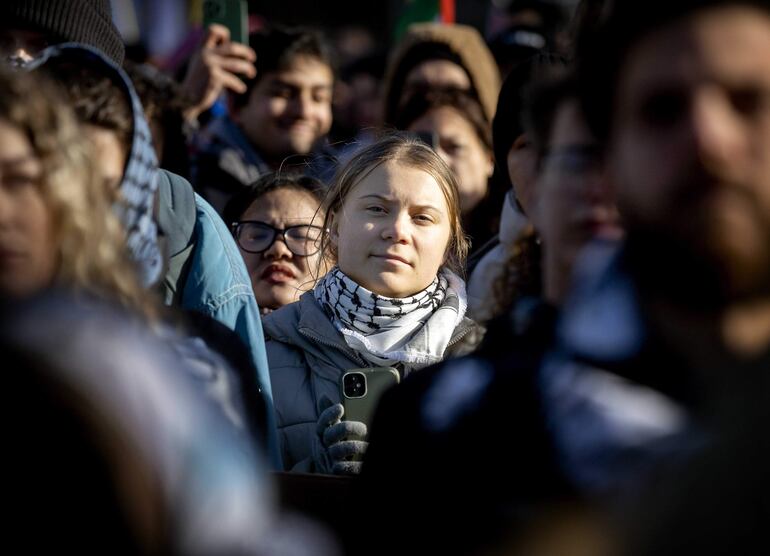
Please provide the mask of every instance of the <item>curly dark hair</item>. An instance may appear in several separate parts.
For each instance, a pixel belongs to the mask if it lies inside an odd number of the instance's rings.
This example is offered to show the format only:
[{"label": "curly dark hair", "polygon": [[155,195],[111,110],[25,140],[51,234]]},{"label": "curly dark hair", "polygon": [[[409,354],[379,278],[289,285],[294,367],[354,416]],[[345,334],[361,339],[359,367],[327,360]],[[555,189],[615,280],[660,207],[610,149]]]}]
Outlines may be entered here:
[{"label": "curly dark hair", "polygon": [[131,149],[133,130],[133,116],[126,91],[111,78],[91,69],[86,65],[67,60],[52,58],[42,67],[43,71],[55,81],[68,97],[78,120],[82,123],[107,129],[115,133],[127,153]]}]

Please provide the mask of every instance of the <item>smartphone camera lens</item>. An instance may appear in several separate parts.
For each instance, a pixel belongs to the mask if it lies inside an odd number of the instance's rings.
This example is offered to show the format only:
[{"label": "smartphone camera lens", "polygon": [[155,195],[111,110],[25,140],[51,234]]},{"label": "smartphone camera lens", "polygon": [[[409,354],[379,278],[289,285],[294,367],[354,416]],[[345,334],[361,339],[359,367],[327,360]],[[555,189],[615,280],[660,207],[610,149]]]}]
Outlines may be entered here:
[{"label": "smartphone camera lens", "polygon": [[350,373],[345,375],[343,383],[343,390],[346,397],[351,398],[358,398],[363,397],[366,393],[366,376],[362,373]]}]

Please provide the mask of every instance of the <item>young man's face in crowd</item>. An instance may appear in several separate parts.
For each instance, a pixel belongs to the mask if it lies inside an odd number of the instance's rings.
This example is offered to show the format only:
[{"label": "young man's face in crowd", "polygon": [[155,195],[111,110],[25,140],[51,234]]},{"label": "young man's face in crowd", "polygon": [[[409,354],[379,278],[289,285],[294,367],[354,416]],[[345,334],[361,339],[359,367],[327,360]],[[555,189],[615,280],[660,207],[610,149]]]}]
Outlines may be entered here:
[{"label": "young man's face in crowd", "polygon": [[653,31],[631,49],[620,72],[608,161],[618,190],[618,202],[629,230],[665,239],[664,246],[677,245],[683,253],[692,253],[704,267],[718,269],[720,283],[728,295],[750,295],[758,290],[767,292],[770,272],[770,176],[770,14],[757,8],[733,6],[706,9]]},{"label": "young man's face in crowd", "polygon": [[320,139],[328,133],[332,122],[332,98],[333,74],[330,67],[315,57],[302,55],[295,57],[288,69],[263,75],[252,91],[247,104],[238,110],[234,118],[257,149],[269,160],[278,161],[288,156],[309,153]]}]

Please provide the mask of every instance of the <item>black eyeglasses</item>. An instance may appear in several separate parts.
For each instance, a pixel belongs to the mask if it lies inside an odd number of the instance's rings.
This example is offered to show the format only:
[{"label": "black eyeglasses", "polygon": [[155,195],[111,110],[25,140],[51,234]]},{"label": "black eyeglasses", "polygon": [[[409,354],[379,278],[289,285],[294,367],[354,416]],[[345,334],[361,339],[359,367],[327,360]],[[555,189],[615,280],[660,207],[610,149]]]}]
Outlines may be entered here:
[{"label": "black eyeglasses", "polygon": [[323,228],[317,226],[307,225],[297,225],[280,229],[259,221],[240,221],[231,224],[233,233],[240,248],[249,253],[260,253],[269,249],[280,235],[289,250],[294,254],[300,256],[308,256],[316,254],[320,249]]}]

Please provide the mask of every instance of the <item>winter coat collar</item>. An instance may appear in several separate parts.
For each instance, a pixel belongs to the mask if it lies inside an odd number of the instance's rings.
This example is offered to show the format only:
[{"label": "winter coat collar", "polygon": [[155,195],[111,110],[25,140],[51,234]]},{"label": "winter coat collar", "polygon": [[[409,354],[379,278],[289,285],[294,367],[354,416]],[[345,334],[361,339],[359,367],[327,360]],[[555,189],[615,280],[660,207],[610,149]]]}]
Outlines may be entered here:
[{"label": "winter coat collar", "polygon": [[[299,301],[283,307],[265,316],[263,320],[263,328],[266,338],[295,346],[313,357],[326,361],[333,367],[340,369],[372,366],[350,348],[316,300],[311,292],[306,292],[301,296]],[[464,354],[479,342],[478,325],[466,317],[455,330],[446,355]],[[337,380],[337,376],[327,376],[331,380]],[[320,369],[320,374],[329,374]],[[465,341],[472,337],[471,343]]]}]

